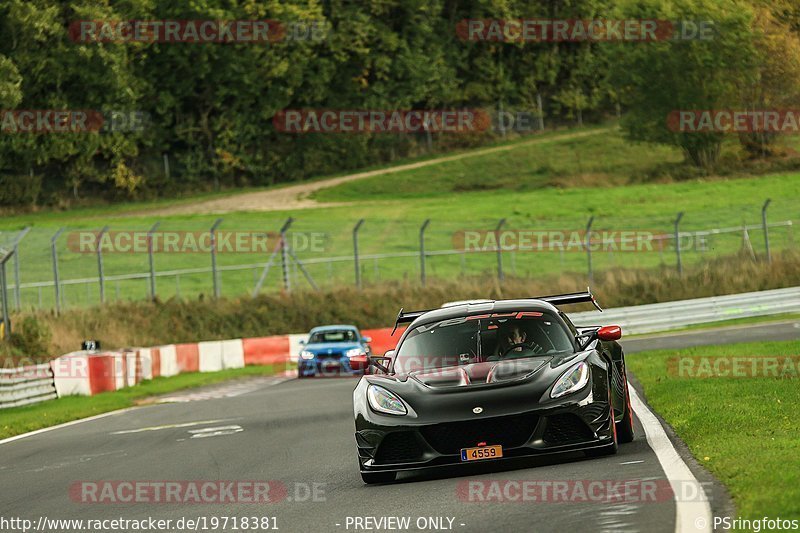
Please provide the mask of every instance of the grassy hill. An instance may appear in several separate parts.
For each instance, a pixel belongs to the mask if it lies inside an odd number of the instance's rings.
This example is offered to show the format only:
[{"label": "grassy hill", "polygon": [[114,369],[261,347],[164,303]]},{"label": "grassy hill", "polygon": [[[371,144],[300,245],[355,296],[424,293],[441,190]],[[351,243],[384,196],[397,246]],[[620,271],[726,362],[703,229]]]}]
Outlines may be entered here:
[{"label": "grassy hill", "polygon": [[[313,233],[322,239],[322,249],[295,251],[319,287],[353,285],[352,228],[361,217],[366,221],[360,232],[363,282],[374,285],[390,280],[417,280],[419,276],[419,227],[425,219],[432,219],[426,232],[427,270],[429,278],[450,279],[464,275],[493,275],[497,265],[495,253],[460,253],[457,235],[464,230],[492,230],[500,218],[507,218],[505,229],[582,231],[590,214],[595,216],[594,230],[641,230],[670,233],[677,211],[685,211],[681,229],[687,232],[731,227],[731,232],[708,235],[703,249],[685,250],[682,261],[688,266],[742,251],[744,235],[740,226],[761,224],[760,208],[765,198],[773,198],[769,213],[771,222],[796,220],[800,187],[799,173],[676,181],[668,173],[681,173],[680,155],[667,147],[626,143],[615,129],[606,127],[554,134],[497,145],[503,150],[471,155],[419,168],[354,181],[316,193],[317,208],[290,211],[236,212],[223,214],[163,215],[172,203],[130,204],[81,210],[5,217],[0,223],[5,239],[27,224],[33,228],[20,247],[22,284],[52,281],[50,239],[57,229],[98,230],[107,224],[112,230],[145,231],[159,220],[163,231],[205,231],[219,218],[223,219],[221,230],[276,231],[288,216],[296,218],[292,229],[297,241]],[[211,294],[210,256],[201,253],[165,254],[156,254],[156,271],[170,274],[158,277],[158,293],[162,299]],[[578,249],[570,252],[504,252],[503,266],[509,275],[540,279],[565,273],[586,274],[587,255]],[[61,280],[85,280],[64,286],[65,307],[83,306],[98,302],[97,263],[95,255],[70,252],[64,235],[57,243]],[[125,275],[148,272],[147,254],[105,254],[105,274],[112,277],[106,288],[107,300],[146,298],[149,284],[146,278],[122,279]],[[219,254],[222,295],[235,296],[251,293],[267,259],[265,254]],[[649,253],[596,252],[593,257],[595,271],[617,268],[671,268],[675,263],[675,250],[669,247]],[[22,307],[53,305],[54,288],[42,285],[22,289]],[[791,226],[782,226],[771,230],[771,243],[774,251],[797,248]],[[761,231],[753,229],[746,234],[757,257],[765,248]],[[265,292],[281,287],[280,267],[271,268],[264,285]],[[291,268],[293,287],[308,287],[298,268]],[[161,215],[147,214],[150,207],[160,209]],[[181,200],[173,203],[184,207],[192,202]]]}]

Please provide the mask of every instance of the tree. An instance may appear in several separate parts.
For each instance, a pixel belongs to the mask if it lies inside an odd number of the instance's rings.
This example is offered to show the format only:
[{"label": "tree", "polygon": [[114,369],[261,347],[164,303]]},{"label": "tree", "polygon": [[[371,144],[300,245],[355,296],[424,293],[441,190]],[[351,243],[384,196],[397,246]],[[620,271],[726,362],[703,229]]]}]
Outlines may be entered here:
[{"label": "tree", "polygon": [[[745,109],[760,110],[776,110],[793,109],[800,98],[800,35],[792,31],[788,24],[780,21],[770,10],[761,7],[756,9],[753,21],[755,56],[753,63],[754,69],[752,78],[742,80],[740,87],[742,103]],[[774,131],[741,132],[739,136],[742,147],[752,155],[766,156],[772,153],[772,146],[779,133]]]},{"label": "tree", "polygon": [[612,71],[611,79],[616,83],[627,112],[621,124],[630,139],[668,144],[680,147],[684,152],[687,160],[698,167],[709,168],[717,162],[724,133],[717,132],[704,133],[672,131],[668,128],[667,120],[671,113],[681,110],[711,110],[734,109],[741,105],[740,90],[741,83],[750,84],[754,74],[755,54],[753,36],[750,25],[751,13],[739,3],[732,0],[675,0],[668,3],[645,2],[626,10],[623,16],[627,18],[656,18],[668,20],[689,20],[714,21],[715,32],[712,39],[672,40],[644,43],[620,43],[610,47]]}]

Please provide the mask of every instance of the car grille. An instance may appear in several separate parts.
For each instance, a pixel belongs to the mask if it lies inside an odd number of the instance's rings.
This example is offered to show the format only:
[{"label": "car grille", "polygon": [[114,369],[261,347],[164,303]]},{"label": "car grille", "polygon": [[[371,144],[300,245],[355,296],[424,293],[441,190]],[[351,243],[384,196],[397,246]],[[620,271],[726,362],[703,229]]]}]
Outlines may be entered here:
[{"label": "car grille", "polygon": [[586,424],[577,416],[573,414],[562,414],[548,417],[548,424],[543,437],[544,441],[550,444],[559,445],[586,441],[594,438],[594,434]]},{"label": "car grille", "polygon": [[441,454],[458,454],[462,448],[473,447],[477,446],[479,442],[484,442],[488,445],[501,445],[505,448],[519,447],[525,444],[531,436],[538,422],[538,416],[525,414],[461,422],[440,424],[423,428],[422,432],[423,436],[432,447]]},{"label": "car grille", "polygon": [[379,464],[390,464],[412,462],[420,460],[423,453],[422,447],[414,433],[406,431],[388,433],[382,440],[377,450],[375,457],[375,462]]},{"label": "car grille", "polygon": [[334,352],[329,354],[327,353],[321,353],[316,356],[319,361],[334,361],[334,360],[338,361],[341,357],[341,352]]}]

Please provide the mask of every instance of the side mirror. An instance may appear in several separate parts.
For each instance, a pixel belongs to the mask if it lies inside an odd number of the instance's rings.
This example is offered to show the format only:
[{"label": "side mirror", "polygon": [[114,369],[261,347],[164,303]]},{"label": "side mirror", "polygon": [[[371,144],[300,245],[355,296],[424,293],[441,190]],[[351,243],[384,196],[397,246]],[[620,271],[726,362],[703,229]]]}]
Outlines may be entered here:
[{"label": "side mirror", "polygon": [[370,364],[383,373],[388,375],[392,359],[391,357],[383,356],[374,356],[369,358]]},{"label": "side mirror", "polygon": [[350,357],[349,361],[350,367],[354,370],[366,370],[369,365],[369,361],[367,355],[362,355],[358,356]]},{"label": "side mirror", "polygon": [[597,336],[600,340],[605,341],[615,341],[620,339],[622,335],[621,327],[617,325],[611,325],[609,326],[603,326],[597,330]]},{"label": "side mirror", "polygon": [[383,357],[390,359],[390,360],[393,359],[393,358],[395,354],[395,350],[388,350],[384,355]]},{"label": "side mirror", "polygon": [[363,338],[362,336],[362,342],[367,344],[372,342],[372,338],[368,336],[364,336]]},{"label": "side mirror", "polygon": [[306,344],[306,340],[302,339],[298,341],[300,346],[305,346]]}]

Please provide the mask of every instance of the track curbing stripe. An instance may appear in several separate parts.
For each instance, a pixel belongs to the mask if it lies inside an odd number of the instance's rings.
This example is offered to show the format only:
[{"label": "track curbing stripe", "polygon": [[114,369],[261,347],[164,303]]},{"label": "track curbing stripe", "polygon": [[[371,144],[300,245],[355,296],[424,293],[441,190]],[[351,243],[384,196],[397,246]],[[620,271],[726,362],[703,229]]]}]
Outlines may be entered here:
[{"label": "track curbing stripe", "polygon": [[[675,519],[675,533],[688,532],[712,532],[712,517],[710,505],[703,487],[680,456],[664,430],[658,419],[640,398],[635,388],[628,384],[632,406],[644,429],[648,444],[655,454],[665,473],[673,490],[675,497],[676,514]],[[685,483],[693,484],[697,492],[696,501],[683,501],[678,496],[684,493]]]}]

